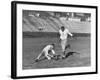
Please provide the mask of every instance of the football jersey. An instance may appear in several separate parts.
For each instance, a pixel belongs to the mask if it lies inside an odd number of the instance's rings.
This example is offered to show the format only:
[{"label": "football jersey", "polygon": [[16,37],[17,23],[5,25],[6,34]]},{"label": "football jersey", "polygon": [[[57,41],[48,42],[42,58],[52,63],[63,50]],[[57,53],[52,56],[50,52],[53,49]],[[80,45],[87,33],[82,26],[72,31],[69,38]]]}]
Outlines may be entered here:
[{"label": "football jersey", "polygon": [[60,39],[64,40],[62,39],[67,39],[68,33],[69,33],[68,29],[63,30],[65,31],[59,30],[60,38]]},{"label": "football jersey", "polygon": [[46,52],[53,49],[53,46],[52,45],[48,45],[42,50],[45,52]]}]

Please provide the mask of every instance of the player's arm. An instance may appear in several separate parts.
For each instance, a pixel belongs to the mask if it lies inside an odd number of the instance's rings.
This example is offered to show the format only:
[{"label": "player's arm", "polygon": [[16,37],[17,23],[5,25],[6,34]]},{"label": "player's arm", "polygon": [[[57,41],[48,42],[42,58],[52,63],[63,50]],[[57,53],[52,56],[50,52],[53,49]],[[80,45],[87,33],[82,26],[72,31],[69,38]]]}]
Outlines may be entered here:
[{"label": "player's arm", "polygon": [[54,57],[56,55],[54,50],[52,50],[54,49],[50,50],[52,54],[48,54],[49,57]]},{"label": "player's arm", "polygon": [[55,51],[53,49],[51,50],[52,54],[55,54]]},{"label": "player's arm", "polygon": [[69,31],[68,29],[68,33],[71,37],[72,36],[74,35],[70,32]]},{"label": "player's arm", "polygon": [[[49,49],[47,56],[52,57],[53,57],[53,54],[52,50],[50,50]],[[50,54],[48,53],[52,53],[52,54]]]}]

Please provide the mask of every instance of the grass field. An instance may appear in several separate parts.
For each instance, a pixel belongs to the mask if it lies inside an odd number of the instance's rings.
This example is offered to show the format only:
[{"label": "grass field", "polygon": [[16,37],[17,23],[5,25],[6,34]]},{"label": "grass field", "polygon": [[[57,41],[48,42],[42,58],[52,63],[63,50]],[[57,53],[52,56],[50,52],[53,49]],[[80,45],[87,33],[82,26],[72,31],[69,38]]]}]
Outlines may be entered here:
[{"label": "grass field", "polygon": [[85,66],[89,66],[91,65],[90,58],[90,37],[77,37],[77,39],[74,39],[70,38],[69,37],[68,42],[71,46],[71,49],[67,49],[66,53],[69,52],[75,51],[76,52],[81,53],[79,54],[74,54],[70,56],[63,60],[52,60],[48,61],[47,59],[44,59],[38,62],[35,62],[34,64],[34,59],[36,59],[36,58],[43,48],[44,46],[50,43],[56,43],[56,50],[55,50],[57,54],[61,54],[61,49],[60,44],[57,37],[52,37],[54,38],[49,37],[45,37],[37,38],[39,37],[35,38],[34,37],[32,38],[23,38],[23,62],[22,66],[23,64],[23,69],[36,69],[49,68],[53,68],[68,67],[78,67]]}]

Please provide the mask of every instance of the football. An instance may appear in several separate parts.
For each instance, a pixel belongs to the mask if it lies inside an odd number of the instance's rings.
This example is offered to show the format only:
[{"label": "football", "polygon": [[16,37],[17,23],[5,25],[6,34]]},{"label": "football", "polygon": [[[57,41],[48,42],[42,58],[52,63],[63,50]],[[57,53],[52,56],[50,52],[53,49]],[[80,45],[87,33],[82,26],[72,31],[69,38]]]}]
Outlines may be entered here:
[{"label": "football", "polygon": [[61,55],[54,55],[53,58],[55,60],[57,60],[61,59]]}]

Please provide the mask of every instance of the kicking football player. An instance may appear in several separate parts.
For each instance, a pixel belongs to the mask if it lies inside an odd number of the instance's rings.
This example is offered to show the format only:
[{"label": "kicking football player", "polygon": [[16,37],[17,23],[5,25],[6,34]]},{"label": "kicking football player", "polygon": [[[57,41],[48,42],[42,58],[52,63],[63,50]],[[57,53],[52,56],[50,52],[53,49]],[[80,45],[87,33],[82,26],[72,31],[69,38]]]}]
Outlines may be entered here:
[{"label": "kicking football player", "polygon": [[67,44],[67,41],[68,37],[67,39],[69,33],[70,36],[73,36],[73,34],[69,32],[69,30],[63,26],[62,25],[59,31],[60,38],[61,46],[63,54],[62,57],[66,56],[65,55],[65,52]]}]

